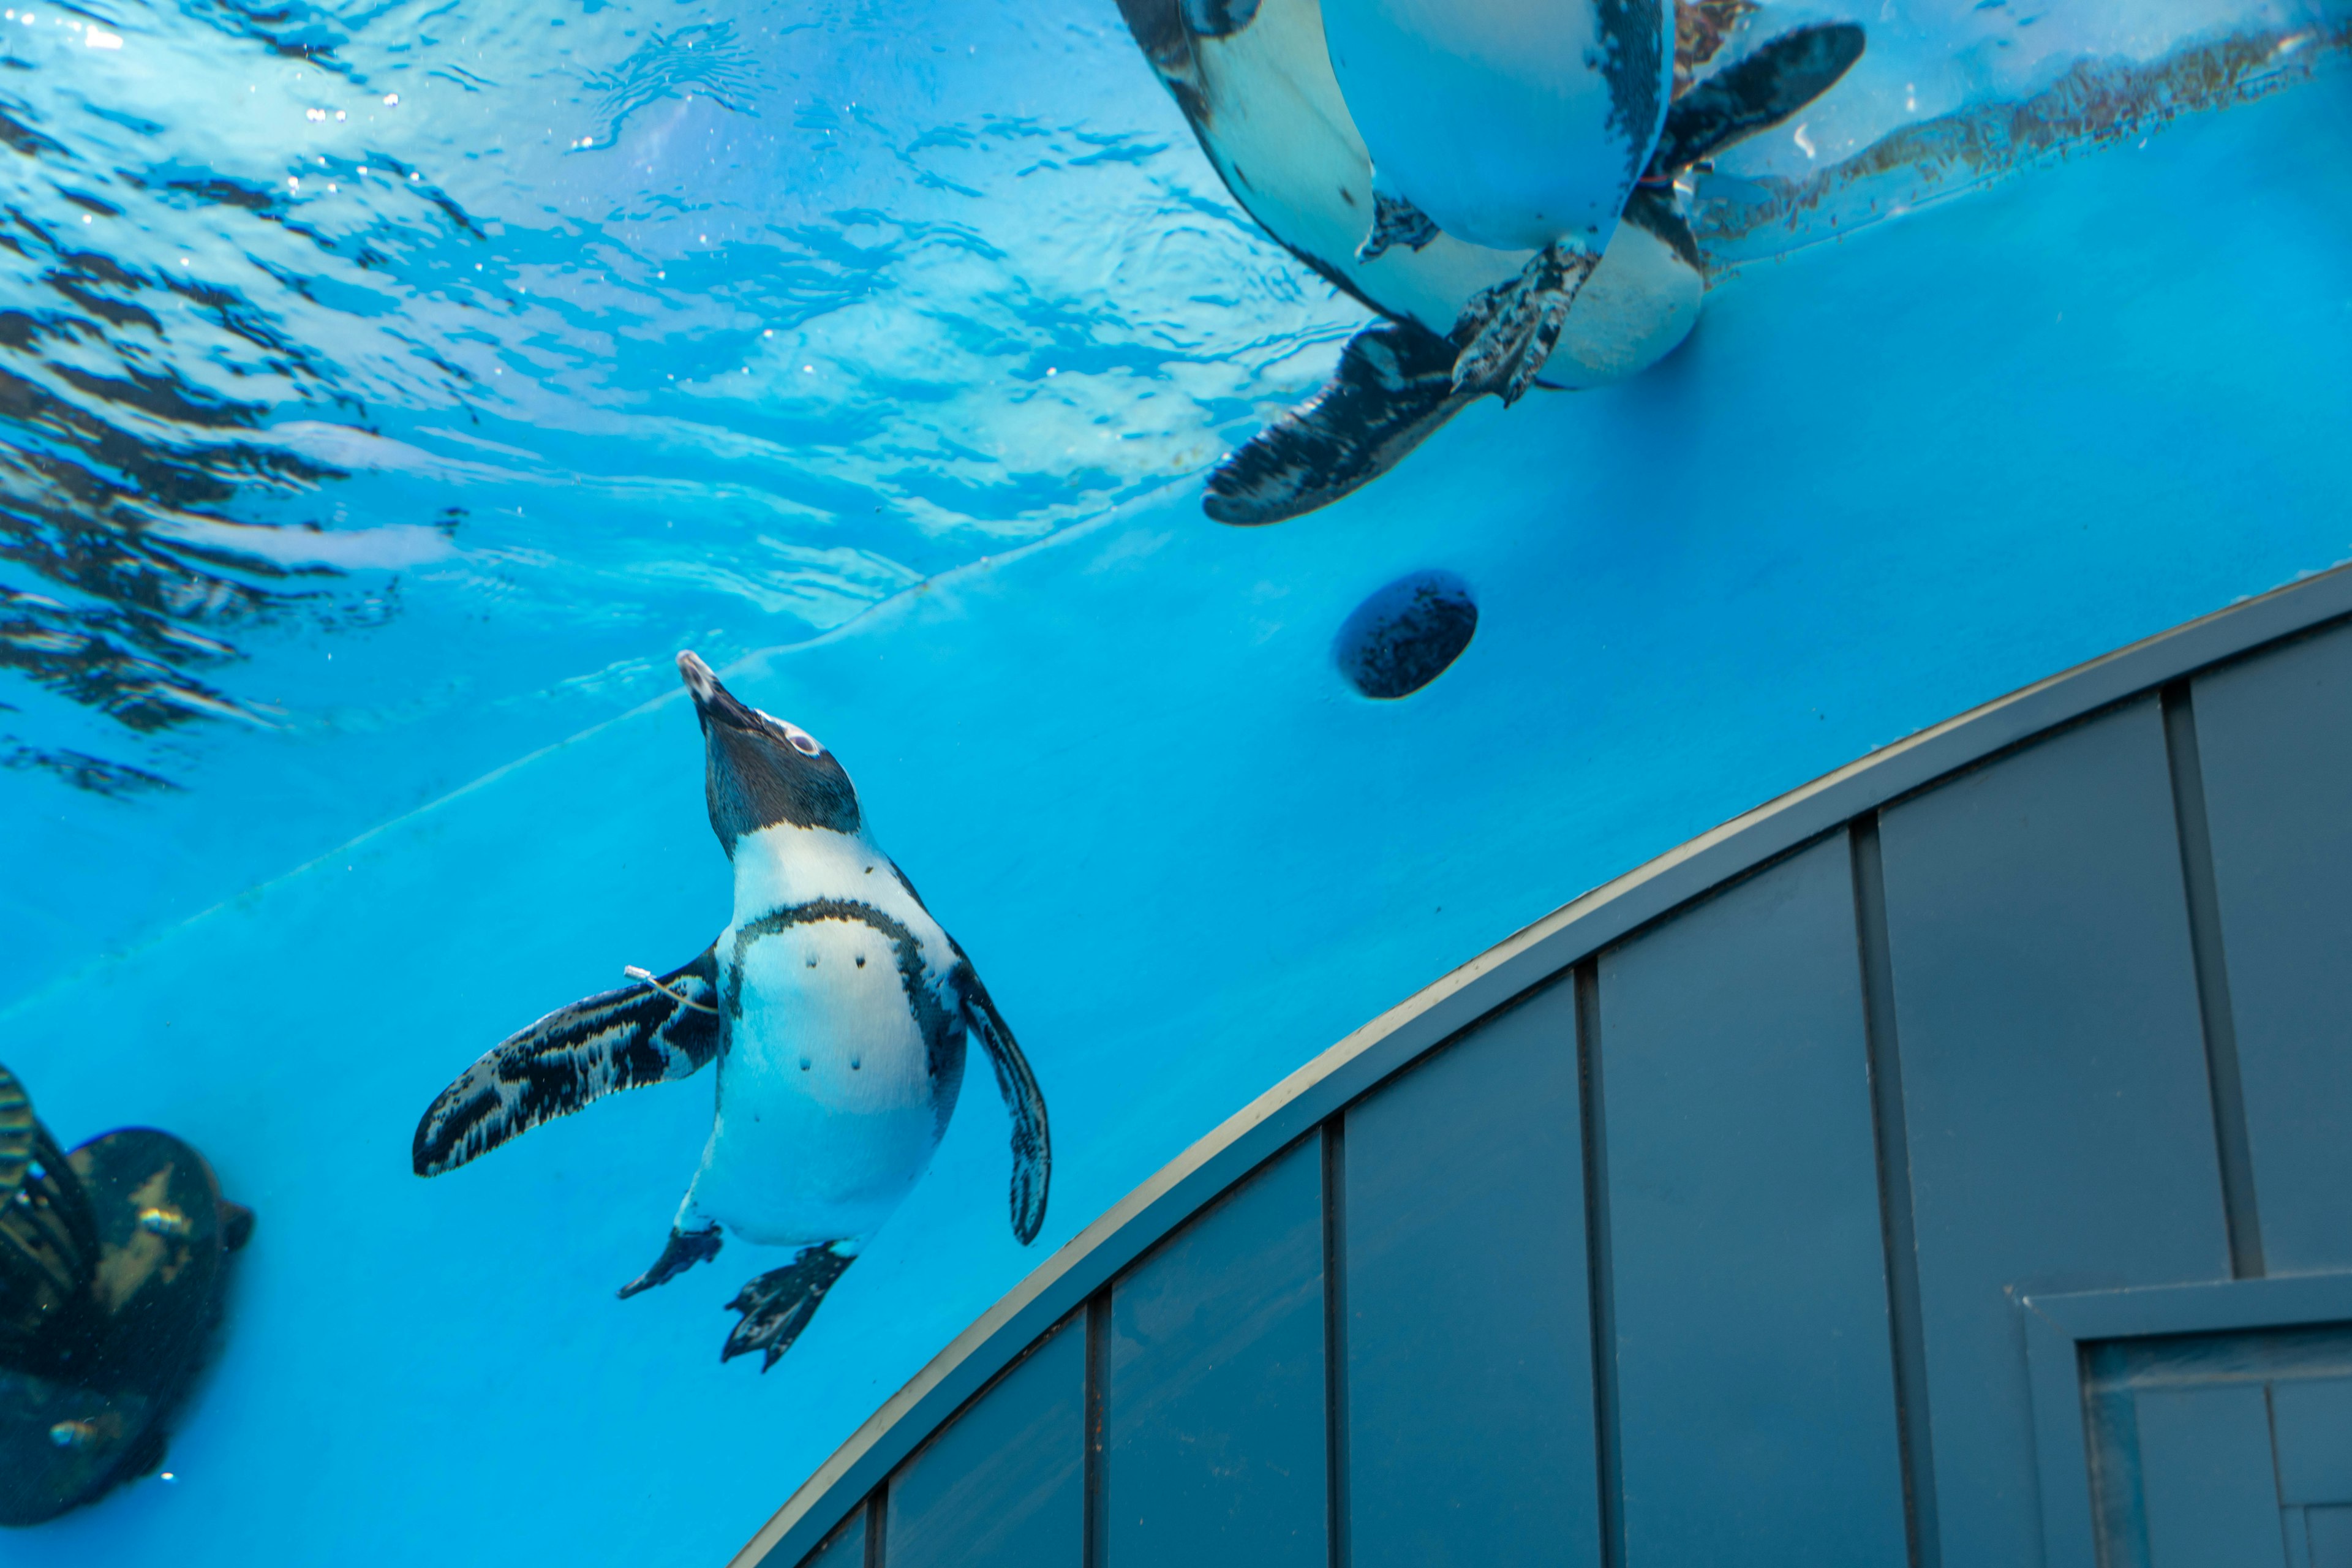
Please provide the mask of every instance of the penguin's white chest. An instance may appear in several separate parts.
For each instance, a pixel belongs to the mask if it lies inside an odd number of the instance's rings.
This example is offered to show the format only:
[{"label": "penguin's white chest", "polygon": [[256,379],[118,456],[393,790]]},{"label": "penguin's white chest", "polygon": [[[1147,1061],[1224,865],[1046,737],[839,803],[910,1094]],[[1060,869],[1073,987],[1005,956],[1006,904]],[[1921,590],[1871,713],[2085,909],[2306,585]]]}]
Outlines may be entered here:
[{"label": "penguin's white chest", "polygon": [[[795,924],[745,942],[740,948],[727,1048],[719,1062],[717,1115],[695,1197],[705,1212],[749,1240],[773,1245],[804,1244],[867,1235],[887,1217],[924,1173],[953,1102],[960,1069],[933,1079],[924,1017],[901,978],[896,945],[887,934],[861,920],[836,918]],[[949,1015],[935,1010],[931,1024],[948,1047],[942,1066],[961,1068],[961,1032]]]},{"label": "penguin's white chest", "polygon": [[1604,246],[1658,130],[1673,55],[1673,6],[1648,0],[1322,0],[1321,12],[1332,67],[1382,187],[1414,202],[1448,234],[1487,248],[1532,250],[1566,237],[1595,251]]}]

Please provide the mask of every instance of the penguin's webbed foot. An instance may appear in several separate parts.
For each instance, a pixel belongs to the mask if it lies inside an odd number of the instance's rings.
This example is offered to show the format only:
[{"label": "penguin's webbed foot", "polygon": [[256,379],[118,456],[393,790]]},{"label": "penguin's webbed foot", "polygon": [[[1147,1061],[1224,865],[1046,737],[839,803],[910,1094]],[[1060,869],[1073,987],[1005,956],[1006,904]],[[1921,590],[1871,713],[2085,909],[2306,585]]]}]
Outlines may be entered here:
[{"label": "penguin's webbed foot", "polygon": [[1359,263],[1369,263],[1399,243],[1418,253],[1442,234],[1436,223],[1410,200],[1374,188],[1375,212],[1371,230],[1355,252]]},{"label": "penguin's webbed foot", "polygon": [[1557,346],[1570,305],[1600,259],[1559,239],[1531,258],[1516,279],[1479,291],[1465,306],[1451,337],[1464,344],[1454,366],[1453,384],[1456,394],[1474,395],[1492,392],[1509,405],[1524,394]]},{"label": "penguin's webbed foot", "polygon": [[835,1250],[835,1244],[825,1244],[803,1250],[792,1264],[759,1276],[745,1285],[728,1307],[743,1315],[722,1348],[721,1362],[758,1350],[765,1352],[761,1372],[771,1369],[800,1335],[829,1290],[855,1258]]},{"label": "penguin's webbed foot", "polygon": [[722,1240],[719,1226],[713,1225],[695,1230],[672,1230],[661,1256],[651,1268],[618,1290],[618,1297],[625,1300],[645,1290],[662,1284],[693,1266],[716,1257],[720,1249]]}]

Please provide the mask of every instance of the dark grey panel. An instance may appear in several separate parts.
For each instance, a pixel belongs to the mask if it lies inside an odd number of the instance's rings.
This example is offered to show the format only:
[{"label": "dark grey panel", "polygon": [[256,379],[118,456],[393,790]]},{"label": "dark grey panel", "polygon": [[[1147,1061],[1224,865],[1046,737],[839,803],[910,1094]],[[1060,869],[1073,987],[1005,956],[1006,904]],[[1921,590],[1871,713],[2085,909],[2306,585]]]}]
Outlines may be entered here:
[{"label": "dark grey panel", "polygon": [[1107,1373],[1104,1516],[1108,1563],[1125,1568],[1327,1568],[1328,1519],[1320,1145],[1311,1138],[1264,1167],[1186,1226],[1113,1287]]},{"label": "dark grey panel", "polygon": [[2352,1267],[2352,1012],[2344,976],[2352,967],[2352,628],[2342,628],[2198,679],[2193,692],[2210,838],[2264,1252],[2271,1272]]},{"label": "dark grey panel", "polygon": [[866,1553],[866,1504],[862,1501],[847,1519],[844,1521],[803,1560],[802,1568],[865,1568]]},{"label": "dark grey panel", "polygon": [[2352,1568],[2352,1507],[2331,1506],[2308,1509],[2305,1514],[2309,1568]]},{"label": "dark grey panel", "polygon": [[1843,834],[1602,957],[1600,990],[1627,1561],[1633,1564],[1726,1562],[1898,1564],[1906,1550],[1876,1164],[1849,852]]},{"label": "dark grey panel", "polygon": [[1084,1554],[1085,1326],[1082,1317],[1066,1321],[906,1463],[890,1482],[886,1538],[890,1568],[1081,1568]]},{"label": "dark grey panel", "polygon": [[1500,1563],[1594,1563],[1599,1542],[1573,986],[1563,983],[1528,1001],[1387,1084],[1346,1113],[1344,1137],[1348,1497],[1351,1568],[1488,1568]]},{"label": "dark grey panel", "polygon": [[2019,1296],[2036,1290],[2087,1289],[2227,1278],[2229,1257],[2163,727],[2151,698],[2050,739],[1885,812],[1881,831],[1897,1032],[1908,1132],[1943,1568],[2007,1568],[2038,1560],[2040,1527]]},{"label": "dark grey panel", "polygon": [[2273,1389],[2273,1412],[2281,1499],[2288,1504],[2352,1505],[2352,1378],[2326,1377],[2278,1382]]},{"label": "dark grey panel", "polygon": [[2282,1568],[2285,1558],[2264,1391],[2258,1383],[2142,1390],[2135,1400],[2150,1568]]}]

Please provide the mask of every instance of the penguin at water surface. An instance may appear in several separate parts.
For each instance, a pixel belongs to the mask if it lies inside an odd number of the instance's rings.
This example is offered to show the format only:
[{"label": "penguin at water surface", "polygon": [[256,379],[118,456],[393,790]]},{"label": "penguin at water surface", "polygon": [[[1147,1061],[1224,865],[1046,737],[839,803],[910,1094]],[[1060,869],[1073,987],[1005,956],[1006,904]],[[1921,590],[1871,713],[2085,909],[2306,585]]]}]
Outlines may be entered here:
[{"label": "penguin at water surface", "polygon": [[1229,456],[1211,475],[1204,510],[1225,523],[1273,523],[1327,505],[1384,473],[1471,400],[1491,392],[1512,403],[1531,384],[1590,387],[1634,374],[1673,350],[1694,326],[1706,279],[1677,181],[1701,161],[1790,117],[1832,87],[1863,53],[1864,30],[1851,24],[1810,25],[1779,36],[1696,82],[1748,6],[1718,0],[1119,0],[1121,13],[1233,195],[1284,247],[1384,319],[1356,333],[1326,386]]},{"label": "penguin at water surface", "polygon": [[803,730],[743,704],[689,651],[677,658],[704,733],[706,797],[711,826],[734,867],[734,916],[711,946],[689,963],[660,976],[632,969],[634,983],[551,1013],[481,1058],[432,1103],[415,1131],[412,1162],[419,1176],[445,1173],[541,1121],[571,1112],[612,1091],[685,1078],[717,1060],[716,1113],[701,1163],[658,1259],[619,1292],[628,1298],[718,1254],[723,1228],[750,1242],[796,1249],[791,1263],[756,1277],[730,1304],[740,1315],[720,1359],[762,1350],[766,1370],[792,1345],[835,1282],[926,1171],[958,1100],[969,1037],[978,1037],[1012,1119],[1012,1228],[1025,1246],[1040,1232],[1051,1169],[1046,1107],[1031,1068],[970,962],[871,836],[850,777],[828,750]]}]

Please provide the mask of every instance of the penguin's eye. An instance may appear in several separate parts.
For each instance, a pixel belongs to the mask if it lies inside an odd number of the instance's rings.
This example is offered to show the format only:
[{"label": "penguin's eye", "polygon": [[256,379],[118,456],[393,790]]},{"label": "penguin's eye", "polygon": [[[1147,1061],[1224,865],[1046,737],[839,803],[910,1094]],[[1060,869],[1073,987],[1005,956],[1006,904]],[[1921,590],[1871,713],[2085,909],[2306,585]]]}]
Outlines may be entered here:
[{"label": "penguin's eye", "polygon": [[822,754],[823,747],[814,738],[795,725],[777,718],[762,710],[753,709],[753,712],[780,734],[790,744],[803,755],[813,758]]}]

